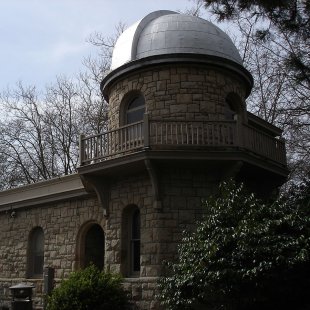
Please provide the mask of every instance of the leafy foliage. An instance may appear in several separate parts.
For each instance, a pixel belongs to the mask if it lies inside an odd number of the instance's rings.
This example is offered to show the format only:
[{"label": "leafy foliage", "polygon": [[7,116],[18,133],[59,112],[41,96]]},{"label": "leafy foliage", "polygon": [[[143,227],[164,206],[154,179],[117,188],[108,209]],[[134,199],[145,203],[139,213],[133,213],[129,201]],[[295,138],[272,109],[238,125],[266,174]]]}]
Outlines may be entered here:
[{"label": "leafy foliage", "polygon": [[304,181],[299,184],[293,184],[290,189],[289,188],[285,194],[284,199],[288,201],[291,205],[296,206],[302,211],[305,217],[309,216],[310,202],[310,174],[309,174],[302,180]]},{"label": "leafy foliage", "polygon": [[242,185],[238,187],[233,181],[221,183],[219,197],[208,199],[205,203],[205,217],[192,234],[187,233],[179,247],[177,261],[168,263],[168,275],[160,281],[160,298],[167,309],[223,309],[227,310],[258,309],[303,309],[310,283],[309,275],[310,271],[310,218],[309,206],[305,208],[303,197],[291,197],[291,201],[278,200],[270,204],[266,204],[259,200],[252,194],[248,194]]},{"label": "leafy foliage", "polygon": [[93,265],[92,265],[83,270],[72,273],[67,280],[62,281],[59,287],[55,288],[52,293],[47,299],[47,310],[73,310],[71,309],[80,310],[108,310],[112,309],[117,310],[125,310],[128,303],[126,294],[121,285],[121,277],[110,273],[102,272]]},{"label": "leafy foliage", "polygon": [[308,1],[302,0],[279,0],[275,1],[265,0],[256,0],[252,1],[246,0],[204,0],[207,7],[211,7],[214,13],[218,15],[219,19],[233,18],[239,12],[250,11],[254,15],[261,17],[270,19],[278,28],[293,33],[298,33],[305,37],[309,35],[310,6]]}]

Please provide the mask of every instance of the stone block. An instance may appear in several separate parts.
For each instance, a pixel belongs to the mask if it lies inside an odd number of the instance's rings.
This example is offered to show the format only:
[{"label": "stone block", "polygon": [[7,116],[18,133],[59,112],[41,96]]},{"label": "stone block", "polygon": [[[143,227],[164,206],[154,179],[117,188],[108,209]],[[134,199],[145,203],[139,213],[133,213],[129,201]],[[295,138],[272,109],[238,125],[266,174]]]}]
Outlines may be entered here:
[{"label": "stone block", "polygon": [[178,84],[179,86],[179,82],[181,81],[181,76],[178,74],[172,74],[170,77],[170,82],[174,84],[175,82],[177,86]]},{"label": "stone block", "polygon": [[170,79],[170,71],[168,70],[161,70],[163,71],[159,71],[159,75],[158,79],[161,80],[165,80]]},{"label": "stone block", "polygon": [[176,99],[176,103],[179,104],[185,103],[188,104],[192,102],[192,94],[177,94]]},{"label": "stone block", "polygon": [[167,83],[164,79],[164,81],[157,81],[156,86],[157,91],[166,90],[167,88]]}]

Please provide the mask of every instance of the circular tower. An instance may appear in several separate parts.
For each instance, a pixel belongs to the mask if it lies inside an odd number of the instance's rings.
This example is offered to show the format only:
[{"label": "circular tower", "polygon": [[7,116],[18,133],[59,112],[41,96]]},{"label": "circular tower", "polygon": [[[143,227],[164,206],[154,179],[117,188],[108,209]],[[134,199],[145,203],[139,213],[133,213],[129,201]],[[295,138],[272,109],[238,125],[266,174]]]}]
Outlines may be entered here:
[{"label": "circular tower", "polygon": [[244,101],[250,92],[252,85],[252,76],[242,65],[242,61],[238,52],[230,38],[220,29],[206,20],[192,16],[179,14],[169,11],[158,11],[150,14],[127,29],[119,38],[114,49],[111,67],[112,71],[104,80],[101,85],[102,91],[109,104],[110,130],[126,124],[124,116],[129,103],[135,97],[141,96],[145,103],[145,112],[152,118],[160,118],[164,120],[204,121],[213,120],[224,120],[232,117],[233,112],[240,115],[244,120],[246,110]]},{"label": "circular tower", "polygon": [[156,11],[148,15],[127,29],[119,38],[114,48],[111,71],[101,83],[101,90],[109,105],[109,124],[107,132],[93,136],[81,136],[79,173],[87,189],[95,192],[107,218],[105,257],[105,266],[123,274],[127,286],[140,309],[160,309],[154,298],[157,278],[162,275],[162,260],[173,259],[184,229],[191,229],[203,213],[201,201],[216,191],[221,180],[232,177],[243,181],[255,191],[261,194],[270,193],[285,181],[287,174],[285,146],[279,129],[246,111],[245,99],[250,93],[253,81],[250,73],[243,67],[241,58],[231,39],[215,25],[203,19],[170,11]]}]

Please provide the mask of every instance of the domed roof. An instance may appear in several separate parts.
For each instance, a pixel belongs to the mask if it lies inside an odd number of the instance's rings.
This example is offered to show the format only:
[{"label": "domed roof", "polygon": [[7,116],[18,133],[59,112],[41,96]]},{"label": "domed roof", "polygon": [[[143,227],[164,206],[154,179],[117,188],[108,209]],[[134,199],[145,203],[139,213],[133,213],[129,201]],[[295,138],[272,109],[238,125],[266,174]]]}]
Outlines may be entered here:
[{"label": "domed roof", "polygon": [[242,60],[235,46],[230,38],[219,28],[210,22],[198,17],[181,14],[171,11],[156,11],[151,13],[124,31],[117,41],[113,53],[111,69],[114,70],[131,61],[138,60],[152,56],[159,55],[184,54],[196,54],[209,56],[213,56],[226,59],[238,64],[242,66]]}]

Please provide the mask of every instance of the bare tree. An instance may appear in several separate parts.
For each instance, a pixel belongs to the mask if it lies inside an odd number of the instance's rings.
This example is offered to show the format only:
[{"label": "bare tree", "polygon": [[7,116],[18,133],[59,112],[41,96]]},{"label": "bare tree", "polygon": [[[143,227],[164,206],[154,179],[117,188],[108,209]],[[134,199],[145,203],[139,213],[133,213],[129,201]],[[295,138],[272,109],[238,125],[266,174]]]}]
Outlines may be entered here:
[{"label": "bare tree", "polygon": [[46,89],[45,100],[45,106],[47,107],[45,111],[45,121],[46,139],[50,149],[51,160],[53,169],[57,174],[70,174],[75,171],[77,165],[78,141],[79,128],[83,121],[83,117],[79,112],[77,89],[76,85],[70,80],[63,77],[58,77],[56,83]]},{"label": "bare tree", "polygon": [[187,0],[192,3],[191,4],[189,7],[182,11],[180,11],[181,13],[194,16],[201,17],[205,12],[204,7],[205,5],[204,0]]},{"label": "bare tree", "polygon": [[1,97],[3,116],[5,120],[1,123],[0,144],[1,155],[6,158],[8,162],[4,164],[11,163],[11,167],[15,167],[15,169],[10,169],[12,176],[5,176],[15,182],[24,179],[27,183],[34,182],[40,176],[45,179],[51,177],[51,167],[48,161],[49,156],[46,151],[46,141],[44,137],[44,121],[42,105],[39,101],[35,87],[25,87],[19,82],[14,91],[7,91],[2,93]]},{"label": "bare tree", "polygon": [[309,135],[310,115],[310,85],[307,80],[296,77],[296,70],[287,66],[287,60],[290,55],[304,44],[295,38],[293,40],[284,33],[278,32],[276,28],[269,32],[268,37],[262,38],[260,32],[261,27],[271,27],[273,26],[259,23],[256,16],[240,12],[234,24],[239,35],[236,43],[242,53],[244,64],[252,74],[254,78],[254,86],[251,95],[247,101],[249,110],[269,122],[278,126],[283,129],[287,144],[289,167],[291,171],[291,178],[295,180],[299,180],[309,173],[310,169],[309,161],[310,161],[309,145],[310,141]]},{"label": "bare tree", "polygon": [[107,129],[107,105],[100,91],[100,82],[109,71],[114,44],[125,26],[120,23],[116,28],[115,36],[105,38],[99,33],[95,33],[89,37],[88,41],[97,48],[96,56],[88,56],[83,62],[85,70],[80,72],[74,77],[57,77],[55,82],[46,87],[41,93],[33,86],[26,86],[20,82],[14,88],[0,92],[0,107],[3,112],[0,121],[0,173],[0,189],[4,189],[48,179],[54,177],[70,174],[76,171],[78,160],[78,141],[80,133],[95,134]]},{"label": "bare tree", "polygon": [[91,77],[91,78],[98,86],[106,74],[110,71],[110,67],[112,58],[113,50],[116,42],[118,38],[125,29],[126,25],[120,21],[115,27],[115,31],[113,35],[107,37],[103,36],[103,34],[99,32],[95,32],[90,35],[87,41],[95,47],[96,47],[96,51],[95,55],[90,55],[83,60],[83,63]]},{"label": "bare tree", "polygon": [[58,176],[70,174],[76,171],[78,160],[78,144],[79,134],[83,132],[90,134],[101,132],[106,127],[106,103],[94,93],[89,81],[85,76],[83,80],[80,75],[78,79],[70,79],[63,77],[58,77],[55,83],[48,86],[43,94],[38,94],[36,87],[24,87],[21,82],[13,89],[1,93],[0,97],[3,114],[1,123],[0,144],[0,169],[5,169],[6,173],[0,176],[2,188],[8,188],[47,179]]}]

